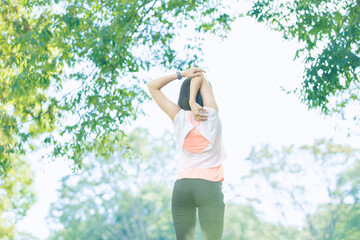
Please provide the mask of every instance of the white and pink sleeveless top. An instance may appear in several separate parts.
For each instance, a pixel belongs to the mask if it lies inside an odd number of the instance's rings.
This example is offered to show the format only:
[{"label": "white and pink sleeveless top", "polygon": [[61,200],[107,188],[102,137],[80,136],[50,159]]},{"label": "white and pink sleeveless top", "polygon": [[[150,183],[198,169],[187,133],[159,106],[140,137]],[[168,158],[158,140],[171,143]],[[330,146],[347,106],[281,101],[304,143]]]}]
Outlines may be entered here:
[{"label": "white and pink sleeveless top", "polygon": [[218,113],[215,109],[204,106],[207,111],[208,118],[207,121],[195,121],[191,111],[186,111],[182,109],[178,112],[174,119],[174,133],[176,141],[180,149],[180,157],[178,165],[178,174],[177,179],[188,178],[199,178],[214,181],[224,181],[223,162],[226,157],[226,155],[222,141],[222,128],[220,119]]}]

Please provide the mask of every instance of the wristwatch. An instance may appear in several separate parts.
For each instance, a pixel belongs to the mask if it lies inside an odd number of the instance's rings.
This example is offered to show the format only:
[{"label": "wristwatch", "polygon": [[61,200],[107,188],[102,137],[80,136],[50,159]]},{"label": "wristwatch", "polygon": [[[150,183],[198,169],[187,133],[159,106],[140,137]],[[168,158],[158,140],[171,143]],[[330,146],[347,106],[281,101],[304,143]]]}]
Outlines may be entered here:
[{"label": "wristwatch", "polygon": [[178,80],[181,80],[182,78],[181,73],[180,72],[176,72],[177,76],[178,76]]}]

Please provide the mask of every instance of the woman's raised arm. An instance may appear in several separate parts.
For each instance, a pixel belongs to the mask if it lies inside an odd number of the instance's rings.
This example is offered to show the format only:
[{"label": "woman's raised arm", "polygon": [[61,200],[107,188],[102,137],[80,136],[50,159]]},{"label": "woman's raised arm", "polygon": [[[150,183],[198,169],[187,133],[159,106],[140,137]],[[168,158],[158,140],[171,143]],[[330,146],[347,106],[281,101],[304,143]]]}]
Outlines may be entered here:
[{"label": "woman's raised arm", "polygon": [[200,92],[203,102],[204,106],[214,109],[218,112],[218,107],[211,86],[203,74],[202,76],[196,77],[191,79],[190,92],[190,97],[189,104],[192,112],[194,116],[195,120],[201,121],[205,121],[207,120],[207,116],[202,113],[201,111],[206,112],[208,112],[197,103],[196,102],[196,94],[200,87]]},{"label": "woman's raised arm", "polygon": [[212,88],[209,83],[205,76],[203,76],[202,79],[203,80],[202,83],[200,90],[201,95],[203,99],[204,106],[215,109],[217,112],[218,110],[218,106],[216,102],[214,94]]},{"label": "woman's raised arm", "polygon": [[161,90],[161,88],[177,78],[177,74],[171,74],[161,77],[157,78],[147,83],[147,86],[151,95],[160,108],[170,117],[173,122],[174,118],[179,111],[180,107],[169,99]]},{"label": "woman's raised arm", "polygon": [[[190,107],[195,120],[200,121],[206,121],[207,119],[207,115],[203,114],[203,112],[206,113],[207,111],[196,102],[196,97],[198,92],[202,85],[203,80],[203,76],[199,76],[191,79],[190,87],[189,104]],[[203,95],[200,92],[201,96]]]}]

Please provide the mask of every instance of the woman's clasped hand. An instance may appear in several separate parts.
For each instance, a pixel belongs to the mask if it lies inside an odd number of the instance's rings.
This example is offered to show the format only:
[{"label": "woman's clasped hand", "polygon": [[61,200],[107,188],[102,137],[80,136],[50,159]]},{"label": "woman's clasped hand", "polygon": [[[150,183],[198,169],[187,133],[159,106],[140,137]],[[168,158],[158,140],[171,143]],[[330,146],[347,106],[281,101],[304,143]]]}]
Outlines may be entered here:
[{"label": "woman's clasped hand", "polygon": [[192,67],[186,70],[181,72],[181,76],[186,77],[192,78],[196,77],[203,76],[203,73],[207,72],[197,67]]}]

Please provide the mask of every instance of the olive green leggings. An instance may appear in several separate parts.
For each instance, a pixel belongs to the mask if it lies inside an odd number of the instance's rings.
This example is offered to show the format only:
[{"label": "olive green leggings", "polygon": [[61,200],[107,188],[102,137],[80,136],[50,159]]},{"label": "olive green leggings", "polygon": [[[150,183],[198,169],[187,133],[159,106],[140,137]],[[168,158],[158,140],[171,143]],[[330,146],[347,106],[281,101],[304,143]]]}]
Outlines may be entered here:
[{"label": "olive green leggings", "polygon": [[191,179],[183,178],[175,181],[172,197],[172,205],[171,203],[173,221],[177,240],[194,240],[195,236],[196,218],[196,208],[198,208],[199,219],[200,223],[202,238],[204,240],[221,240],[224,226],[224,213],[225,211],[224,196],[222,192],[222,181],[211,181],[203,179]]}]

